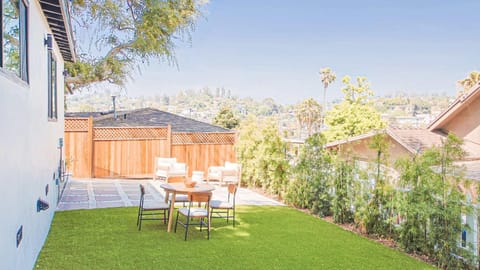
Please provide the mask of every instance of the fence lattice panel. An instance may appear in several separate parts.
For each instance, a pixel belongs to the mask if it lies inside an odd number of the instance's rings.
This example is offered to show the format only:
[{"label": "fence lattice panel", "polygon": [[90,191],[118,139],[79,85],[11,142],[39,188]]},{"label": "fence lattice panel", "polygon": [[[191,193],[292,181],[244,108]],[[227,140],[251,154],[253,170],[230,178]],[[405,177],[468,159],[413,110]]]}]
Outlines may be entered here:
[{"label": "fence lattice panel", "polygon": [[107,127],[103,128],[99,127],[95,127],[93,132],[95,141],[106,140],[112,141],[125,140],[144,140],[163,139],[167,139],[167,128],[163,128],[133,127],[127,127],[117,128]]},{"label": "fence lattice panel", "polygon": [[88,127],[89,119],[87,118],[66,118],[65,121],[65,132],[86,132],[88,131]]},{"label": "fence lattice panel", "polygon": [[193,144],[229,144],[233,145],[235,142],[235,137],[236,137],[235,133],[172,133],[172,145]]}]

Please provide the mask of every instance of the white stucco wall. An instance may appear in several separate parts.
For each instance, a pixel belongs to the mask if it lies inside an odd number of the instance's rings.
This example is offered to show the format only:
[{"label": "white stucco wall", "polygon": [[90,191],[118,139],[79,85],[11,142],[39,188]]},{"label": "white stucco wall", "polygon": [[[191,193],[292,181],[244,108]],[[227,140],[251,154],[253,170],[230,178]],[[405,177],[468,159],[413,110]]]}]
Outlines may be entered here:
[{"label": "white stucco wall", "polygon": [[[64,113],[63,82],[63,61],[55,44],[54,51],[57,59],[58,95],[58,121],[49,121],[47,114],[48,93],[47,82],[47,50],[43,43],[45,34],[49,32],[48,25],[37,1],[30,1],[29,10],[29,38],[28,43],[30,84],[27,84],[4,70],[0,70],[0,121],[1,128],[0,143],[0,212],[2,216],[0,224],[0,269],[32,269],[48,233],[56,206],[57,188],[53,175],[57,171],[59,160],[58,140],[63,136],[63,117]],[[36,203],[39,198],[46,200],[50,206],[48,210],[37,212]],[[16,247],[16,236],[19,226],[23,226],[23,239],[18,247]],[[45,187],[48,183],[50,192],[45,196]]]}]

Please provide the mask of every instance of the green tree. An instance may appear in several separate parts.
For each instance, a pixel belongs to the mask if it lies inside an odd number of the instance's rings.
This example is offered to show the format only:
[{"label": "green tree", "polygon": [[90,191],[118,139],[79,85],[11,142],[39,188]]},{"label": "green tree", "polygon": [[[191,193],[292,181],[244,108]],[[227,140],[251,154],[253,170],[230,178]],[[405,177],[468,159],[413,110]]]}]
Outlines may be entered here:
[{"label": "green tree", "polygon": [[322,82],[324,87],[323,95],[323,99],[322,118],[322,126],[324,125],[325,119],[326,105],[326,91],[329,85],[335,81],[336,80],[336,76],[334,72],[328,67],[320,69],[320,78]]},{"label": "green tree", "polygon": [[259,177],[262,188],[273,194],[284,196],[289,168],[285,153],[286,149],[286,144],[282,139],[280,135],[278,126],[275,119],[270,117],[265,119],[261,125],[261,137],[260,144],[257,150],[257,163],[260,169],[259,172]]},{"label": "green tree", "polygon": [[400,211],[403,220],[399,236],[399,242],[407,252],[420,253],[427,254],[429,245],[428,231],[429,219],[433,212],[432,206],[434,201],[434,182],[430,180],[435,177],[434,173],[431,168],[434,164],[434,161],[428,153],[421,155],[416,155],[413,159],[407,158],[398,160],[396,165],[400,172],[399,190],[400,202]]},{"label": "green tree", "polygon": [[237,127],[239,125],[239,121],[238,117],[236,117],[231,109],[227,107],[223,107],[215,117],[213,120],[213,124],[229,129],[233,129]]},{"label": "green tree", "polygon": [[[77,63],[65,63],[70,76],[65,79],[67,87],[70,91],[100,82],[107,82],[119,85],[123,85],[132,73],[136,67],[140,68],[141,64],[146,63],[153,59],[163,59],[174,64],[174,55],[175,41],[189,36],[200,13],[200,1],[190,0],[131,0],[127,1],[115,0],[104,0],[94,1],[74,0],[72,14],[77,41],[78,59]],[[91,52],[91,48],[95,48],[95,52]]]},{"label": "green tree", "polygon": [[306,140],[297,163],[293,169],[293,178],[288,186],[287,201],[298,207],[311,209],[312,213],[324,216],[331,214],[331,208],[332,196],[329,192],[331,188],[331,177],[333,173],[332,159],[328,152],[325,152],[324,147],[325,139],[322,134],[316,133]]},{"label": "green tree", "polygon": [[[437,166],[438,172],[433,179],[430,180],[434,182],[434,189],[430,192],[435,192],[434,200],[432,205],[433,211],[430,220],[430,255],[435,258],[439,267],[451,269],[465,269],[465,261],[471,261],[472,254],[459,246],[459,235],[463,228],[463,225],[460,218],[462,213],[470,212],[472,208],[465,206],[465,197],[463,193],[459,191],[458,186],[460,182],[465,182],[459,168],[453,164],[454,161],[462,159],[465,154],[462,147],[463,141],[459,138],[450,133],[440,148],[435,148],[429,153]],[[463,260],[457,256],[464,258]]]},{"label": "green tree", "polygon": [[480,81],[480,72],[478,71],[472,71],[469,75],[469,76],[461,80],[457,81],[457,83],[461,85],[463,87],[463,91],[459,94],[461,94],[470,90],[476,83]]},{"label": "green tree", "polygon": [[249,186],[260,187],[270,193],[283,196],[285,189],[289,166],[285,157],[285,152],[286,146],[280,136],[275,120],[270,118],[260,121],[256,118],[252,116],[241,122],[239,134],[239,139],[236,148],[238,158],[242,164],[242,181]]},{"label": "green tree", "polygon": [[339,104],[335,105],[332,110],[328,111],[325,119],[328,127],[325,133],[328,141],[339,140],[358,135],[368,132],[374,129],[381,129],[387,124],[382,120],[380,115],[375,109],[371,100],[373,93],[366,78],[358,76],[356,85],[352,83],[350,77],[346,76],[341,80],[345,85],[342,89],[344,96],[343,101]]},{"label": "green tree", "polygon": [[300,126],[304,126],[307,128],[308,136],[312,135],[312,130],[316,123],[318,123],[320,119],[321,108],[317,101],[316,102],[313,98],[309,98],[296,105],[295,111],[295,115],[300,125]]},{"label": "green tree", "polygon": [[389,145],[384,134],[382,133],[378,133],[373,136],[368,148],[375,150],[376,154],[375,162],[373,163],[375,172],[374,177],[375,183],[372,196],[368,204],[368,209],[364,221],[365,227],[368,233],[380,235],[387,235],[391,234],[391,229],[389,219],[391,215],[392,207],[390,203],[393,195],[393,191],[387,180],[389,177],[389,173],[387,165]]},{"label": "green tree", "polygon": [[258,120],[255,116],[251,115],[241,122],[238,141],[235,146],[238,159],[242,165],[242,184],[255,187],[259,187],[260,183],[258,177],[259,173],[258,172],[259,168],[257,165],[257,150],[261,142],[260,138],[261,134],[259,129]]},{"label": "green tree", "polygon": [[354,199],[354,192],[355,188],[354,184],[354,180],[356,169],[353,161],[348,159],[343,160],[337,160],[335,167],[335,171],[334,175],[333,186],[335,190],[335,194],[333,200],[333,204],[332,209],[334,222],[342,224],[349,223],[353,221],[354,215],[352,207]]},{"label": "green tree", "polygon": [[463,177],[459,168],[453,162],[460,159],[465,155],[462,149],[462,140],[450,134],[440,147],[429,149],[420,155],[415,156],[413,160],[402,160],[396,163],[401,172],[400,185],[402,191],[402,203],[400,208],[403,217],[399,237],[399,241],[408,252],[423,253],[434,259],[439,267],[446,269],[466,269],[475,268],[474,254],[471,247],[466,249],[460,247],[459,238],[461,232],[464,227],[460,218],[462,213],[466,214],[471,212],[472,208],[465,202],[465,196],[458,188],[459,183],[469,185]]},{"label": "green tree", "polygon": [[271,116],[276,114],[280,111],[279,107],[272,98],[265,98],[265,99],[261,101],[261,102],[257,108],[257,115],[266,116]]}]

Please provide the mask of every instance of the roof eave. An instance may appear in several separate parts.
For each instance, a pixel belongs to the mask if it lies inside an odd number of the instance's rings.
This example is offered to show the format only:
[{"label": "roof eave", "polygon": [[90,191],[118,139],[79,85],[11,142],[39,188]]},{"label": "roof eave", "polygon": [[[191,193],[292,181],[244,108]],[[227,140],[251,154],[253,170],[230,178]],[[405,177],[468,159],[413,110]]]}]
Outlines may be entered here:
[{"label": "roof eave", "polygon": [[76,61],[75,45],[68,6],[68,2],[65,0],[39,0],[43,13],[46,18],[55,40],[65,61],[72,62]]},{"label": "roof eave", "polygon": [[[75,42],[72,29],[71,22],[70,10],[68,9],[67,4],[63,4],[61,7],[62,11],[62,15],[67,19],[65,23],[67,38],[69,42],[69,48],[71,53],[71,57],[70,62],[76,62],[76,57]],[[61,0],[63,3],[67,3],[65,0]]]},{"label": "roof eave", "polygon": [[460,96],[444,111],[439,115],[429,124],[427,128],[430,132],[440,128],[445,122],[449,121],[452,116],[466,104],[469,104],[476,95],[480,93],[480,82],[477,82],[468,92]]}]

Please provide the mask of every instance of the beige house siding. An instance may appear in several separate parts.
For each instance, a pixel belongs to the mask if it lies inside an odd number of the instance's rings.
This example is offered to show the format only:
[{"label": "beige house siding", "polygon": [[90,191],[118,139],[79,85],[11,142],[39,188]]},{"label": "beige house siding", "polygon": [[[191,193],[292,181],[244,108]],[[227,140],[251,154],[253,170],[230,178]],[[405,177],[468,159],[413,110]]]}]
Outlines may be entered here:
[{"label": "beige house siding", "polygon": [[[331,149],[336,148],[339,152],[342,157],[354,157],[366,161],[370,161],[374,160],[377,156],[377,152],[369,147],[372,141],[372,137],[362,139],[348,142],[331,148]],[[394,165],[395,161],[401,158],[412,156],[412,153],[403,146],[389,136],[387,136],[387,140],[389,144],[388,157],[388,165]]]},{"label": "beige house siding", "polygon": [[445,124],[442,128],[445,132],[451,132],[463,139],[478,143],[480,143],[480,97],[465,106],[458,114]]}]

